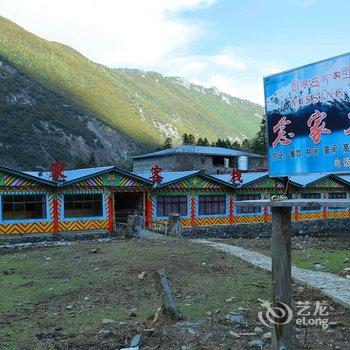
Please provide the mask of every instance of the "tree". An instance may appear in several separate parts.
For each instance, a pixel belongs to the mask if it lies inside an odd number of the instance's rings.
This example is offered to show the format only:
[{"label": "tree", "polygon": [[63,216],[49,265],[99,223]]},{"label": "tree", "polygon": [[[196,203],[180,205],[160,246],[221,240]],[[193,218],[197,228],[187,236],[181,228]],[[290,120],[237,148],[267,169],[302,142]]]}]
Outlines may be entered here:
[{"label": "tree", "polygon": [[210,145],[208,139],[206,137],[203,139],[203,143],[202,146],[204,146],[209,147]]},{"label": "tree", "polygon": [[254,138],[251,143],[251,147],[252,151],[260,154],[264,154],[265,155],[267,151],[267,136],[266,123],[265,119],[263,119],[260,125],[260,129]]},{"label": "tree", "polygon": [[241,146],[239,142],[237,141],[235,141],[231,143],[231,148],[235,150],[241,150]]},{"label": "tree", "polygon": [[194,145],[196,141],[194,136],[192,135],[194,134],[188,134],[188,143],[186,144],[190,145]]},{"label": "tree", "polygon": [[185,132],[182,136],[182,141],[183,145],[188,145],[188,134],[186,133]]},{"label": "tree", "polygon": [[171,148],[173,147],[172,143],[172,139],[168,137],[164,140],[164,142],[161,148],[162,149],[166,149]]},{"label": "tree", "polygon": [[241,145],[241,149],[244,151],[248,151],[247,152],[251,151],[251,146],[252,148],[251,141],[248,139],[244,139]]}]

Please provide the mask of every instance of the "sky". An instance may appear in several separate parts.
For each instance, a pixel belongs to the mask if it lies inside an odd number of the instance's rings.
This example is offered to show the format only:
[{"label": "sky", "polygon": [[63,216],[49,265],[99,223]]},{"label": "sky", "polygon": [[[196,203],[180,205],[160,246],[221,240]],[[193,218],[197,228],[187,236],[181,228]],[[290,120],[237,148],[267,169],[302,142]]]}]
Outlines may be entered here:
[{"label": "sky", "polygon": [[349,51],[350,11],[350,1],[344,0],[196,0],[0,0],[0,15],[9,19],[28,30],[46,39],[63,43],[71,46],[93,61],[115,68],[124,67],[156,71],[167,76],[180,76],[191,82],[208,87],[215,86],[220,90],[231,95],[263,104],[263,77],[288,69],[344,53]]}]

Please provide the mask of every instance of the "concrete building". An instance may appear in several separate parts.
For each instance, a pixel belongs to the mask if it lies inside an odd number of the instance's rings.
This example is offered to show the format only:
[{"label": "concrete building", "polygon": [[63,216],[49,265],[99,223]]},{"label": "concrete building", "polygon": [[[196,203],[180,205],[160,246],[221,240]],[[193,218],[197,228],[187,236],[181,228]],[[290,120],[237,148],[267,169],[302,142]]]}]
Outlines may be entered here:
[{"label": "concrete building", "polygon": [[178,171],[201,170],[208,174],[221,174],[228,173],[235,167],[243,171],[263,171],[267,169],[267,161],[266,157],[261,155],[230,149],[218,147],[193,146],[185,145],[179,147],[171,148],[155,152],[132,157],[133,161],[133,172],[143,172],[148,171],[156,164],[160,166],[165,171]]}]

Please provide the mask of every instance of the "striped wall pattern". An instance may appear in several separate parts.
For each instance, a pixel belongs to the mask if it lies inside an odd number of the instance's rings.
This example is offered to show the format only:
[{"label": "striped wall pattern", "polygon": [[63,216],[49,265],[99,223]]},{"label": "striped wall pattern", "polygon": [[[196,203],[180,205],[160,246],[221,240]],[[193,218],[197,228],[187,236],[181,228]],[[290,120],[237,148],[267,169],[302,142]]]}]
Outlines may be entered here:
[{"label": "striped wall pattern", "polygon": [[167,187],[171,189],[217,189],[221,188],[221,186],[214,182],[200,177],[194,177],[189,179],[188,179],[177,182],[168,186]]},{"label": "striped wall pattern", "polygon": [[75,186],[82,187],[104,187],[102,186],[111,187],[120,187],[139,188],[143,188],[143,183],[139,180],[113,172],[93,177],[88,179],[82,180],[76,183],[75,182]]},{"label": "striped wall pattern", "polygon": [[0,184],[1,186],[10,187],[28,187],[38,185],[39,183],[33,180],[28,179],[26,178],[11,174],[7,173],[6,174],[2,173],[0,173]]},{"label": "striped wall pattern", "polygon": [[53,231],[53,223],[51,222],[36,222],[34,223],[26,223],[8,224],[4,224],[0,225],[0,234],[3,235],[27,234],[45,233],[49,233]]},{"label": "striped wall pattern", "polygon": [[84,231],[91,230],[108,229],[108,221],[107,219],[105,220],[101,220],[81,221],[60,221],[59,224],[59,231]]}]

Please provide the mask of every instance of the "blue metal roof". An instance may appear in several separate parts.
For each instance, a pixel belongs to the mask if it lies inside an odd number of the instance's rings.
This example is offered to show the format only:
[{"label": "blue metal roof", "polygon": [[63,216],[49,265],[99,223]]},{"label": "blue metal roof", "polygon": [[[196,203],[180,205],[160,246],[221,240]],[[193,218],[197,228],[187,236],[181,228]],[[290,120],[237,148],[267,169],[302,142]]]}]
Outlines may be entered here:
[{"label": "blue metal roof", "polygon": [[[200,173],[200,171],[182,171],[180,172],[161,172],[161,176],[163,176],[163,180],[161,183],[162,186],[168,183],[172,183],[188,177],[195,174]],[[151,179],[151,172],[142,172],[138,173],[136,172],[132,174],[134,174],[144,179],[149,180]]]},{"label": "blue metal roof", "polygon": [[237,150],[219,147],[212,147],[184,145],[183,146],[165,149],[159,151],[131,157],[133,159],[137,159],[157,157],[164,156],[180,154],[194,154],[201,155],[222,156],[236,156],[234,157],[243,156],[248,156],[252,157],[265,158],[265,156],[260,155]]},{"label": "blue metal roof", "polygon": [[[92,176],[101,172],[113,169],[116,168],[113,166],[107,166],[103,167],[98,167],[81,169],[73,170],[65,170],[64,173],[66,177],[66,182],[74,181],[81,178],[88,177]],[[43,172],[41,177],[38,175],[38,171],[35,172],[31,171],[24,171],[24,173],[36,178],[41,179],[48,181],[52,181],[51,176],[51,172]]]},{"label": "blue metal roof", "polygon": [[[252,182],[254,182],[268,175],[268,173],[266,172],[250,172],[246,173],[242,173],[241,176],[243,181],[241,184],[237,184],[237,187],[239,187],[243,186]],[[213,175],[211,176],[225,182],[230,183],[231,175],[232,174],[221,174],[217,175]]]},{"label": "blue metal roof", "polygon": [[320,180],[327,177],[331,175],[332,174],[326,174],[317,173],[313,174],[309,174],[301,175],[290,176],[289,179],[290,181],[300,185],[303,186],[303,187]]}]

